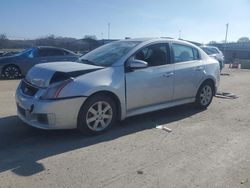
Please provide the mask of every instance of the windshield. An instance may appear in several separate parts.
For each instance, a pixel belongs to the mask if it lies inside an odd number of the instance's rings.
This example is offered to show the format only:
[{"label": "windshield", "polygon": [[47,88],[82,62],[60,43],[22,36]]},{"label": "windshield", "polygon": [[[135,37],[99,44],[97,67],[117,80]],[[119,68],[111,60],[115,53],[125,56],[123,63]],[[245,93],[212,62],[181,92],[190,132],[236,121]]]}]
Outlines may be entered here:
[{"label": "windshield", "polygon": [[95,65],[102,66],[111,66],[125,55],[133,48],[141,42],[135,41],[120,41],[118,42],[114,42],[103,46],[98,48],[95,50],[79,58],[78,62],[82,63]]},{"label": "windshield", "polygon": [[216,48],[202,47],[202,48],[208,55],[217,54],[219,53],[217,49]]},{"label": "windshield", "polygon": [[16,56],[22,56],[29,57],[33,55],[33,51],[36,50],[34,48],[30,48],[28,49],[27,49],[23,51],[19,52],[21,53],[16,54]]}]

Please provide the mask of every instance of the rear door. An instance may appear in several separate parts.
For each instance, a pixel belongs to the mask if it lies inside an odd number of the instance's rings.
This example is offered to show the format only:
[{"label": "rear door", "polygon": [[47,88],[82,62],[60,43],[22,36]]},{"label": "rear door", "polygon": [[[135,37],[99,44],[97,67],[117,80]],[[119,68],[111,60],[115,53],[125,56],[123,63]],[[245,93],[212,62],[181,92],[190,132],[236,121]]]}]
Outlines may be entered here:
[{"label": "rear door", "polygon": [[199,51],[195,48],[195,47],[178,43],[172,43],[172,55],[175,68],[174,72],[175,76],[174,91],[174,100],[192,98],[196,96],[197,89],[199,85],[199,84],[203,79],[205,76],[205,67],[200,57]]},{"label": "rear door", "polygon": [[138,69],[129,71],[126,74],[126,86],[127,108],[128,111],[140,108],[157,104],[164,103],[172,99],[173,95],[174,69],[174,65],[170,63],[170,49],[169,44],[165,43],[159,43],[150,45],[140,50],[136,53],[129,59],[136,59],[145,61],[149,64],[147,68]]}]

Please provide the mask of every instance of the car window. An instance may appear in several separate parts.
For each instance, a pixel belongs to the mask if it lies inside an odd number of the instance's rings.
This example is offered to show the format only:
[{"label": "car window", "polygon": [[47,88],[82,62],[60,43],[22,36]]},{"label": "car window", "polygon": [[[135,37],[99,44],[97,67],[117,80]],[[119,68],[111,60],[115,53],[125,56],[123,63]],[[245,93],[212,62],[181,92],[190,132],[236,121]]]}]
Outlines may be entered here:
[{"label": "car window", "polygon": [[200,59],[200,55],[198,50],[194,48],[191,49],[193,49],[194,59],[195,60],[199,60]]},{"label": "car window", "polygon": [[30,58],[33,58],[35,56],[36,48],[29,48],[29,49],[22,51],[14,55],[15,56],[22,56]]},{"label": "car window", "polygon": [[65,50],[61,50],[63,51],[63,55],[73,55],[71,53]]},{"label": "car window", "polygon": [[38,55],[39,57],[43,57],[50,56],[50,49],[39,49],[38,51]]},{"label": "car window", "polygon": [[178,44],[172,44],[172,45],[174,60],[175,63],[189,61],[197,60],[201,58],[200,57],[198,50],[189,46]]},{"label": "car window", "polygon": [[61,56],[65,55],[65,54],[64,50],[54,49],[49,49],[43,48],[45,49],[39,49],[38,56],[42,57],[51,56]]},{"label": "car window", "polygon": [[160,43],[162,44],[157,44],[151,45],[147,47],[146,47],[138,52],[134,55],[134,59],[141,60],[142,60],[148,63],[148,66],[158,66],[168,64],[170,63],[170,54],[169,45],[165,43]]},{"label": "car window", "polygon": [[61,56],[65,55],[65,54],[64,50],[55,49],[51,49],[50,52],[50,56]]},{"label": "car window", "polygon": [[220,52],[215,48],[207,47],[202,47],[202,48],[208,55],[217,54]]}]

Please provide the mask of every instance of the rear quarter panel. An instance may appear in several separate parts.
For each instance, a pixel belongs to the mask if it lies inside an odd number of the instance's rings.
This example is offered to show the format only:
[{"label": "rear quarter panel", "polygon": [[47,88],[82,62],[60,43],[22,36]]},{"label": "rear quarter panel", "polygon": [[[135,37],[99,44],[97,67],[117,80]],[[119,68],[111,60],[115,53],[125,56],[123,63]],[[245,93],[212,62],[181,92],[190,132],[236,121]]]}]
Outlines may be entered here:
[{"label": "rear quarter panel", "polygon": [[206,61],[205,66],[206,75],[206,79],[210,78],[210,79],[214,80],[216,89],[219,87],[220,79],[220,66],[218,61],[212,58],[208,58]]}]

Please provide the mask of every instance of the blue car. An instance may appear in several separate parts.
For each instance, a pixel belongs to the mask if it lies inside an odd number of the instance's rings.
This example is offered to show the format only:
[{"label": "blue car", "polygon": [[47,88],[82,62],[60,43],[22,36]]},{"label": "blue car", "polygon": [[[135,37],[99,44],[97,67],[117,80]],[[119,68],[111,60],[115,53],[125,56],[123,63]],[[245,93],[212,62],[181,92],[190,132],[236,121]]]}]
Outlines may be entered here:
[{"label": "blue car", "polygon": [[26,75],[26,74],[34,65],[43,63],[54,62],[72,61],[76,61],[79,57],[78,55],[71,51],[65,49],[53,47],[32,47],[34,48],[30,48],[12,56],[5,57],[1,57],[0,60],[0,69],[1,77],[4,78],[11,79],[15,79]]}]

